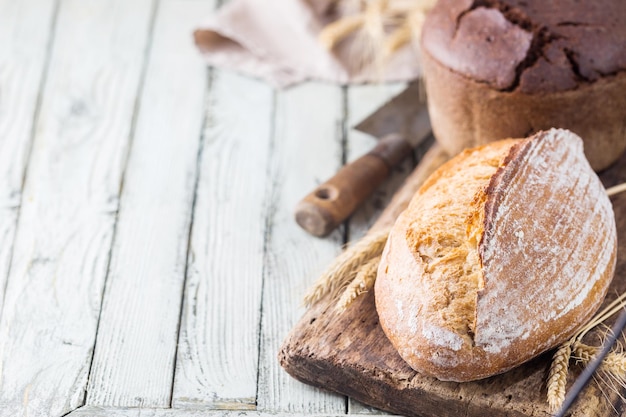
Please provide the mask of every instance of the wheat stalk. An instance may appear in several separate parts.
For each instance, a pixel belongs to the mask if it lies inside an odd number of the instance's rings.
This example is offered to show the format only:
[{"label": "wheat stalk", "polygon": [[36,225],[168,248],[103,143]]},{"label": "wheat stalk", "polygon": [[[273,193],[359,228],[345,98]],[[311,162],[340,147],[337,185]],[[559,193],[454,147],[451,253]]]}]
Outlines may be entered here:
[{"label": "wheat stalk", "polygon": [[391,55],[411,40],[413,35],[413,30],[409,21],[405,22],[387,37],[384,43],[383,56],[385,59],[389,59]]},{"label": "wheat stalk", "polygon": [[[623,293],[596,315],[571,338],[560,346],[553,357],[550,369],[547,385],[547,398],[551,412],[558,410],[561,406],[565,397],[565,385],[569,368],[563,362],[568,361],[571,356],[584,365],[588,364],[598,352],[599,348],[583,344],[581,340],[590,330],[598,326],[622,309],[626,307],[626,293]],[[621,386],[626,387],[626,355],[613,349],[602,362],[602,369],[612,382],[616,382]],[[565,360],[565,353],[568,353]]]},{"label": "wheat stalk", "polygon": [[387,59],[395,52],[407,43],[412,42],[418,46],[422,28],[425,21],[426,15],[434,6],[437,0],[423,0],[417,4],[415,1],[408,2],[404,9],[401,8],[396,12],[399,16],[395,18],[398,23],[397,29],[388,36],[385,46],[384,53]]},{"label": "wheat stalk", "polygon": [[378,266],[382,256],[376,256],[371,259],[361,267],[353,281],[349,283],[338,302],[337,306],[340,311],[343,311],[348,308],[357,297],[373,289],[376,278]]},{"label": "wheat stalk", "polygon": [[607,356],[603,361],[603,365],[606,371],[618,378],[622,384],[626,375],[626,356],[622,353],[611,352]]},{"label": "wheat stalk", "polygon": [[[607,355],[603,360],[601,366],[602,370],[622,380],[626,375],[626,356],[623,352],[611,351]],[[571,352],[572,358],[584,365],[586,365],[593,360],[600,350],[600,348],[598,347],[586,345],[579,341],[573,341]]]},{"label": "wheat stalk", "polygon": [[[603,387],[607,387],[625,401],[621,391],[626,387],[626,356],[621,349],[609,352],[603,360],[599,369],[599,375],[595,379],[604,397],[608,399],[608,395],[604,391]],[[577,341],[573,343],[572,356],[576,361],[586,366],[594,359],[601,349],[594,346],[589,346]]]},{"label": "wheat stalk", "polygon": [[624,183],[608,188],[606,191],[606,192],[608,196],[612,196],[622,192],[625,191],[626,191],[626,183]]},{"label": "wheat stalk", "polygon": [[570,341],[571,345],[573,345],[572,352],[572,356],[576,361],[584,364],[588,364],[598,352],[599,348],[583,344],[582,342],[576,341],[572,342]]},{"label": "wheat stalk", "polygon": [[324,27],[318,36],[318,40],[326,49],[331,50],[342,40],[349,35],[361,28],[365,21],[365,16],[362,14],[352,16],[348,16],[330,23]]},{"label": "wheat stalk", "polygon": [[331,0],[329,6],[333,6],[331,10],[334,10],[335,14],[339,16],[345,16],[350,15],[361,12],[368,0]]},{"label": "wheat stalk", "polygon": [[384,26],[386,14],[389,6],[389,0],[370,0],[367,4],[364,11],[365,21],[364,28],[366,32],[368,32],[373,39],[378,39],[384,37],[385,33],[385,29]]},{"label": "wheat stalk", "polygon": [[[319,34],[319,41],[327,50],[332,50],[343,40],[349,36],[355,34],[355,40],[352,50],[352,60],[357,61],[361,67],[373,62],[379,67],[395,52],[403,46],[412,41],[418,42],[425,16],[435,4],[437,0],[368,0],[356,5],[357,13],[344,15],[338,19],[326,25]],[[340,6],[350,0],[335,0]],[[354,9],[354,2],[350,2]]]},{"label": "wheat stalk", "polygon": [[362,266],[381,254],[386,243],[389,232],[390,230],[386,229],[367,235],[337,257],[331,265],[320,277],[306,295],[304,299],[304,303],[308,308],[329,294],[334,299],[338,298],[339,293],[355,278]]},{"label": "wheat stalk", "polygon": [[620,295],[602,310],[593,317],[586,325],[582,327],[574,337],[575,341],[581,341],[584,336],[592,329],[598,326],[604,322],[609,318],[614,315],[626,306],[626,293]]}]

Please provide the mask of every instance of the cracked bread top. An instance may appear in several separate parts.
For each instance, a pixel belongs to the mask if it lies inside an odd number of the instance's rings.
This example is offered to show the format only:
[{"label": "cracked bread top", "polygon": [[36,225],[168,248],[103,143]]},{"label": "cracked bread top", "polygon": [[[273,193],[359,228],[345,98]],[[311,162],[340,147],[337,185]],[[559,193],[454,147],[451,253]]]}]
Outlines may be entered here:
[{"label": "cracked bread top", "polygon": [[615,74],[626,69],[626,1],[610,0],[579,1],[575,0],[545,1],[540,0],[440,0],[428,16],[423,28],[422,45],[425,51],[445,66],[456,72],[485,83],[498,90],[509,91],[519,90],[524,93],[554,92],[575,89],[580,84],[593,82],[603,77]]},{"label": "cracked bread top", "polygon": [[614,213],[604,188],[585,158],[581,139],[567,130],[552,129],[523,140],[500,141],[462,152],[431,175],[393,226],[382,256],[375,285],[375,301],[381,327],[402,358],[416,371],[441,379],[462,382],[484,378],[510,369],[563,342],[592,316],[603,300],[614,272],[617,246]]}]

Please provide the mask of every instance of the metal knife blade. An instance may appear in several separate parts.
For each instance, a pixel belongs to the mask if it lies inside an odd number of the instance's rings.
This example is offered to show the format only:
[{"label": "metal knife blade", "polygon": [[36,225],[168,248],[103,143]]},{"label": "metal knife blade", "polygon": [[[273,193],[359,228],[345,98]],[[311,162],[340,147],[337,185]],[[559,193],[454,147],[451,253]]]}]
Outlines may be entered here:
[{"label": "metal knife blade", "polygon": [[402,92],[383,105],[376,111],[363,120],[354,127],[356,129],[380,139],[390,134],[398,134],[405,138],[411,147],[415,147],[424,141],[429,135],[431,131],[431,126],[426,104],[425,94],[423,90],[423,84],[419,81],[414,81]]},{"label": "metal knife blade", "polygon": [[345,220],[390,174],[393,167],[412,153],[412,149],[429,137],[431,129],[424,93],[420,82],[413,82],[403,91],[357,125],[356,129],[374,136],[380,140],[371,151],[341,168],[337,173],[303,198],[295,209],[295,220],[303,229],[316,236],[325,236]]}]

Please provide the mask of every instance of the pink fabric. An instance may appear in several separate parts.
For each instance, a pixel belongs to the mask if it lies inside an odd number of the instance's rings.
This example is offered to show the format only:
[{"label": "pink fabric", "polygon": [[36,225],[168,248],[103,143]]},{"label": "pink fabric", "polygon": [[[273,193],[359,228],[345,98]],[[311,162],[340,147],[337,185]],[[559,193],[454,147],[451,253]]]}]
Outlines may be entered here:
[{"label": "pink fabric", "polygon": [[405,81],[417,78],[421,74],[417,50],[408,45],[400,49],[382,69],[373,63],[364,66],[355,64],[354,36],[345,40],[332,52],[327,51],[318,41],[318,34],[330,18],[330,0],[231,0],[206,21],[195,33],[195,41],[209,64],[230,69],[263,79],[278,87],[284,87],[310,79],[329,81],[343,84],[382,81]]}]

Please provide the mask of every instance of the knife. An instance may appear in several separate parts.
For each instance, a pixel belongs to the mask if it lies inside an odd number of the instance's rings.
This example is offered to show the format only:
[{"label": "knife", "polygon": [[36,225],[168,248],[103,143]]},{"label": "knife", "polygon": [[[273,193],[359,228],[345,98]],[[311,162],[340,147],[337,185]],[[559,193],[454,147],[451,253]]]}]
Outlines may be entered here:
[{"label": "knife", "polygon": [[338,226],[355,211],[391,173],[392,169],[412,153],[412,149],[424,141],[432,133],[423,88],[420,82],[414,81],[407,88],[357,125],[355,129],[381,139],[371,151],[343,167],[331,178],[319,186],[301,200],[295,208],[295,221],[305,230],[315,236],[322,237],[327,235]]}]

